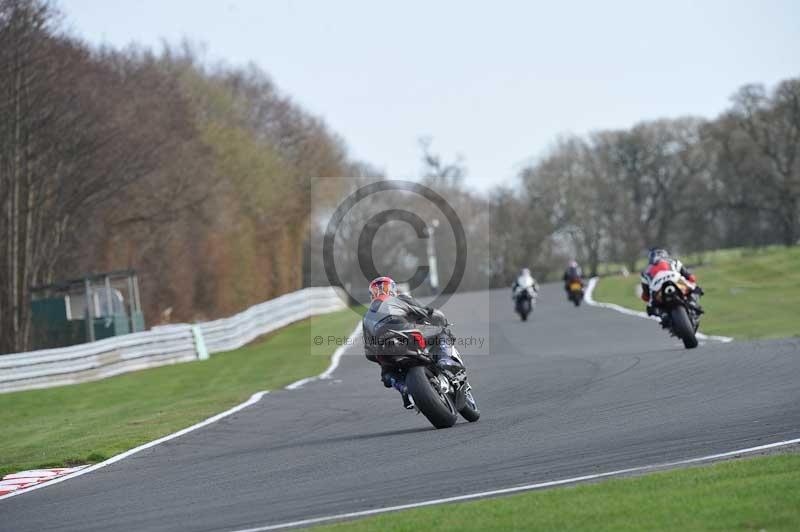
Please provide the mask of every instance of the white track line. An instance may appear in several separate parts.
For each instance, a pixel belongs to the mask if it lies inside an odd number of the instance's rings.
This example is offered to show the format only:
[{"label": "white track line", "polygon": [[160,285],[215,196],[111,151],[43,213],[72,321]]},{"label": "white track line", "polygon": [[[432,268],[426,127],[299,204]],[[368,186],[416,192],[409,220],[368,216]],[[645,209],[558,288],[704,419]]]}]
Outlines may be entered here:
[{"label": "white track line", "polygon": [[330,365],[324,372],[317,376],[301,379],[286,386],[285,389],[290,390],[297,389],[310,382],[318,380],[329,379],[338,366],[342,356],[349,347],[354,344],[355,340],[361,333],[362,328],[360,320],[355,328],[343,344],[336,349],[332,355]]},{"label": "white track line", "polygon": [[[660,322],[660,318],[653,316],[648,316],[645,312],[637,311],[618,305],[612,303],[598,302],[593,299],[593,292],[598,282],[598,277],[592,277],[589,281],[585,291],[584,299],[586,303],[592,306],[611,309],[624,314],[628,315],[652,320]],[[725,343],[732,342],[734,338],[722,336],[708,335],[698,332],[696,335],[698,339],[719,341]]]},{"label": "white track line", "polygon": [[[132,455],[206,426],[238,412],[260,401],[270,391],[261,391],[253,394],[248,400],[225,411],[208,418],[196,424],[124,452],[114,456],[102,462],[89,466],[70,474],[1,496],[1,500],[26,493],[62,482],[94,471],[119,461]],[[324,372],[317,376],[299,380],[289,385],[285,389],[296,389],[309,382],[316,380],[329,378],[338,366],[343,353],[354,341],[355,337],[360,333],[361,327],[360,322],[356,328],[344,344],[336,349],[332,356],[331,364]]]},{"label": "white track line", "polygon": [[557,480],[469,494],[400,505],[320,517],[252,528],[235,530],[230,532],[260,532],[312,525],[332,521],[365,517],[385,513],[455,502],[464,501],[533,490],[635,473],[639,473],[726,458],[792,445],[800,443],[800,438],[764,445],[700,457],[659,464],[642,466]]},{"label": "white track line", "polygon": [[238,412],[243,409],[256,403],[265,395],[269,393],[268,391],[262,391],[253,394],[248,400],[232,408],[189,427],[121,453],[110,458],[102,462],[89,466],[74,473],[57,478],[53,480],[36,485],[26,489],[0,496],[0,500],[11,497],[56,484],[91,472],[112,464],[139,452],[206,426]]}]

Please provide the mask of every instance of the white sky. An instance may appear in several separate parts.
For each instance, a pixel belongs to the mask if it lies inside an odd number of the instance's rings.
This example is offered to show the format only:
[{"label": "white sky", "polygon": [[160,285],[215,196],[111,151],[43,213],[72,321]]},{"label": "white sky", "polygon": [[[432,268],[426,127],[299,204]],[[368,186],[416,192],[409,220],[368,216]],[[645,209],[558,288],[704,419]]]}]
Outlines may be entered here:
[{"label": "white sky", "polygon": [[743,83],[759,82],[771,85],[783,78],[800,76],[800,1],[740,1],[713,0],[656,2],[631,1],[445,2],[201,0],[60,0],[68,28],[90,42],[123,46],[133,41],[156,47],[164,39],[174,43],[185,37],[207,46],[209,59],[241,64],[252,61],[268,71],[280,88],[310,111],[325,118],[329,125],[346,139],[352,155],[384,169],[391,178],[416,178],[420,171],[418,137],[432,136],[434,150],[451,159],[462,153],[469,170],[468,182],[481,190],[512,179],[521,165],[542,154],[560,133],[584,133],[598,129],[627,127],[641,120],[690,114],[713,117],[727,106],[731,94]]}]

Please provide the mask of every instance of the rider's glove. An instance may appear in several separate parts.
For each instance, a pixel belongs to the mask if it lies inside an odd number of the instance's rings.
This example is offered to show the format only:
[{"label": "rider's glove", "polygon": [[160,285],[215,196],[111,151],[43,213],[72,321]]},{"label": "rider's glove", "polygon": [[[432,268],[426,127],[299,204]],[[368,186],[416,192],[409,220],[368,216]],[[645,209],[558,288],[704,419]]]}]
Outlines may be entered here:
[{"label": "rider's glove", "polygon": [[694,291],[694,293],[700,296],[704,295],[704,290],[699,286],[697,286]]}]

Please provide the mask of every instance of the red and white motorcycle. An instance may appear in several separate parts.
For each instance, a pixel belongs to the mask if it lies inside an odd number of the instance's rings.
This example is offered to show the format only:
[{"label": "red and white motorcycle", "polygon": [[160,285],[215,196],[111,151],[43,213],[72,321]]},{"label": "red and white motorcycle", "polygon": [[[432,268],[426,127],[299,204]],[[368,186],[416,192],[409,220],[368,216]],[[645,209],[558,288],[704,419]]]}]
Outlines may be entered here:
[{"label": "red and white motorcycle", "polygon": [[694,283],[682,276],[679,272],[673,270],[659,271],[653,276],[649,283],[651,298],[651,304],[661,318],[662,326],[670,331],[672,335],[681,339],[687,349],[697,348],[698,343],[696,333],[699,326],[699,318],[703,312],[698,303],[698,296],[702,295],[702,290]]}]

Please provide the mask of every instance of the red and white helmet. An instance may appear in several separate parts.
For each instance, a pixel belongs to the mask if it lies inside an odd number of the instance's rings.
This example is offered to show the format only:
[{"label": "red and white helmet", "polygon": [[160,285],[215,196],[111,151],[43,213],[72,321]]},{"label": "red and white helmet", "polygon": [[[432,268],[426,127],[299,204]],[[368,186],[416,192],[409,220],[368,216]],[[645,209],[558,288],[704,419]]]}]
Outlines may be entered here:
[{"label": "red and white helmet", "polygon": [[372,300],[382,296],[396,296],[397,294],[396,284],[394,280],[389,277],[382,276],[375,279],[370,283],[369,288]]}]

